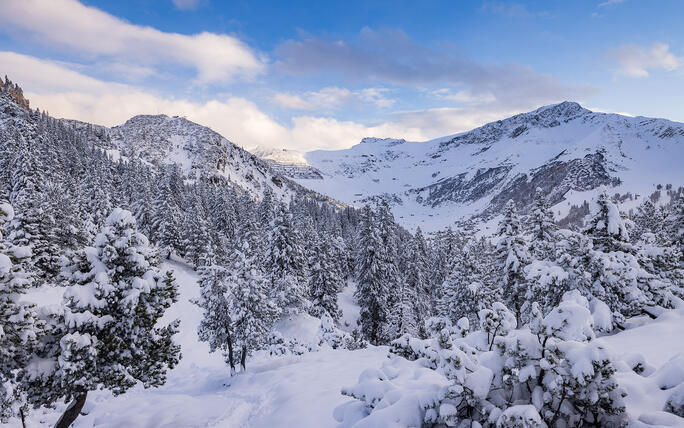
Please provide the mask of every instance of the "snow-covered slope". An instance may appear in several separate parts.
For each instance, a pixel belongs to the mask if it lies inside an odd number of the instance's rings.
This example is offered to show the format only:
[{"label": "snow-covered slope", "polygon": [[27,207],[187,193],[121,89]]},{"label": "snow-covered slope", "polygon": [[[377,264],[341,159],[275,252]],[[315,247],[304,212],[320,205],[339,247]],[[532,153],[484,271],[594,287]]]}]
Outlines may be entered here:
[{"label": "snow-covered slope", "polygon": [[[76,419],[75,428],[136,427],[284,427],[321,428],[339,426],[332,415],[335,407],[353,400],[340,394],[341,388],[353,385],[365,369],[379,368],[387,359],[387,347],[373,347],[355,351],[327,349],[298,356],[276,357],[261,356],[248,360],[248,371],[231,378],[229,369],[219,354],[210,354],[207,344],[198,341],[196,329],[201,317],[201,309],[190,302],[199,296],[196,274],[186,266],[178,263],[167,263],[161,268],[173,270],[180,288],[179,301],[168,310],[162,322],[180,318],[181,324],[177,342],[181,344],[183,357],[179,365],[170,372],[165,386],[146,390],[139,386],[116,398],[106,391],[99,391],[89,394],[83,416]],[[664,422],[672,421],[674,426],[681,426],[682,419],[660,411],[672,388],[661,390],[663,380],[680,381],[683,372],[684,343],[681,339],[681,326],[684,321],[684,309],[666,311],[655,321],[648,320],[626,331],[596,339],[621,361],[643,360],[646,372],[637,374],[625,366],[617,372],[617,381],[630,394],[626,398],[627,410],[636,427],[666,426]],[[51,427],[64,409],[65,404],[59,404],[55,410],[43,409],[34,411],[28,416],[27,427]],[[313,318],[305,316],[279,326],[281,334],[311,335]],[[40,304],[56,303],[64,290],[59,287],[46,287],[31,293],[28,299]],[[406,373],[411,373],[413,363],[405,361],[398,363]],[[16,418],[8,426],[21,427]],[[342,306],[357,311],[352,302]]]},{"label": "snow-covered slope", "polygon": [[[200,296],[196,273],[184,264],[166,263],[161,271],[172,269],[179,285],[180,299],[167,312],[161,322],[166,323],[175,319],[181,319],[180,330],[176,340],[181,346],[182,358],[180,364],[169,373],[166,385],[160,388],[146,390],[139,386],[116,398],[104,390],[89,394],[84,412],[88,415],[78,417],[74,428],[97,427],[224,427],[228,428],[255,427],[334,427],[333,408],[351,399],[340,394],[341,387],[354,381],[364,369],[381,364],[386,359],[387,347],[375,347],[354,351],[328,349],[297,356],[271,358],[266,356],[250,358],[247,371],[231,378],[229,369],[219,353],[210,354],[208,344],[198,341],[197,328],[202,316],[202,310],[191,302]],[[285,337],[296,337],[304,342],[318,327],[321,321],[305,315],[289,321],[281,321],[276,329]],[[52,427],[66,405],[60,403],[55,410],[36,410],[29,415],[27,427]],[[64,289],[60,287],[45,287],[30,294],[29,300],[42,305],[59,303]],[[8,426],[22,426],[15,418]]]},{"label": "snow-covered slope", "polygon": [[592,112],[573,102],[564,102],[488,124],[474,130],[425,142],[408,142],[404,140],[367,138],[350,149],[337,151],[315,151],[305,154],[307,163],[321,172],[323,179],[294,178],[303,185],[349,204],[360,205],[376,196],[388,196],[393,203],[395,214],[404,225],[433,229],[443,228],[457,220],[480,214],[487,216],[498,212],[505,202],[514,198],[523,208],[530,203],[535,189],[541,186],[554,205],[561,202],[568,191],[583,192],[602,186],[615,187],[615,192],[650,193],[657,184],[684,185],[684,169],[680,166],[684,155],[684,124],[664,120]]},{"label": "snow-covered slope", "polygon": [[219,134],[206,127],[197,124],[181,117],[169,117],[165,115],[140,115],[132,118],[122,125],[110,129],[108,133],[112,148],[120,150],[122,155],[129,157],[138,157],[156,165],[176,163],[189,178],[201,178],[215,180],[226,180],[255,195],[259,198],[268,187],[283,200],[288,199],[296,192],[304,190],[270,167],[268,163],[234,144]]}]

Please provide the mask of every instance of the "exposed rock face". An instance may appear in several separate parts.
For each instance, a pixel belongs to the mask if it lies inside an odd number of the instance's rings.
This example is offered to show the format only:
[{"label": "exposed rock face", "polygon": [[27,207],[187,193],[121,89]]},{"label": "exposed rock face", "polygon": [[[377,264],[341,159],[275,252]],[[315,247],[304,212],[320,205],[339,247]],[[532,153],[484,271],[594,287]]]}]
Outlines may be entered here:
[{"label": "exposed rock face", "polygon": [[392,202],[395,215],[409,226],[419,225],[424,229],[436,229],[473,217],[488,219],[498,214],[502,206],[510,199],[516,201],[520,210],[526,211],[538,186],[543,190],[552,204],[561,203],[567,210],[571,204],[582,204],[583,199],[566,202],[569,194],[589,193],[602,186],[616,187],[615,191],[650,193],[656,184],[684,185],[684,170],[680,164],[684,156],[684,124],[665,120],[592,112],[573,102],[563,102],[487,124],[471,131],[424,142],[408,142],[404,140],[369,138],[347,150],[310,152],[305,155],[306,163],[320,171],[322,179],[293,178],[301,184],[345,202],[358,205],[378,197],[386,197]]},{"label": "exposed rock face", "polygon": [[6,75],[4,83],[1,77],[0,80],[0,92],[8,93],[17,105],[25,110],[30,110],[29,101],[24,97],[22,88],[10,81]]}]

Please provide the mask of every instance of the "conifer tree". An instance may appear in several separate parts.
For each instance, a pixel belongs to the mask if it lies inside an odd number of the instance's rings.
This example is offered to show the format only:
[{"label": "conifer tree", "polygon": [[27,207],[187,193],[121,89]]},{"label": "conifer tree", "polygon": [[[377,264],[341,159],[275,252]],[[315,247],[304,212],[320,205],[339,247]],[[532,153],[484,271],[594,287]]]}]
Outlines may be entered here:
[{"label": "conifer tree", "polygon": [[370,206],[366,206],[362,209],[360,230],[358,239],[359,251],[357,258],[357,272],[358,284],[355,296],[361,308],[359,322],[362,332],[368,340],[374,344],[386,343],[389,339],[385,336],[389,310],[394,304],[394,300],[390,293],[396,291],[398,281],[396,267],[396,242],[395,227],[387,203],[383,202],[378,208],[378,212],[374,213]]},{"label": "conifer tree", "polygon": [[248,225],[242,242],[236,250],[229,288],[229,305],[236,346],[239,350],[240,362],[242,370],[246,370],[246,359],[249,354],[264,347],[274,323],[280,314],[280,310],[271,299],[269,292],[269,284],[257,259],[258,257],[251,245],[256,236],[256,224]]},{"label": "conifer tree", "polygon": [[506,204],[503,214],[503,218],[499,224],[497,235],[499,239],[497,249],[499,268],[502,273],[501,286],[503,295],[507,305],[516,314],[516,320],[520,323],[523,313],[526,309],[526,298],[528,285],[525,277],[524,270],[525,265],[530,262],[530,257],[528,245],[522,233],[521,226],[515,204],[512,200]]},{"label": "conifer tree", "polygon": [[28,275],[23,268],[23,262],[21,252],[12,251],[9,244],[4,238],[4,229],[8,222],[12,220],[14,213],[11,205],[6,201],[0,200],[0,422],[6,423],[9,417],[21,415],[22,421],[26,407],[26,398],[21,386],[16,377],[19,370],[26,365],[40,328],[33,305],[25,302],[23,296],[30,284]]},{"label": "conifer tree", "polygon": [[[144,235],[137,231],[135,220],[131,212],[116,208],[107,219],[106,225],[97,236],[93,247],[88,247],[73,254],[61,273],[69,287],[65,293],[65,304],[61,324],[39,344],[38,356],[44,365],[51,360],[53,371],[38,378],[26,376],[30,391],[29,399],[36,405],[50,405],[59,398],[74,400],[56,424],[57,428],[66,428],[75,420],[85,403],[88,391],[105,388],[117,395],[125,392],[139,381],[145,387],[156,387],[165,383],[167,370],[173,368],[180,359],[180,347],[174,343],[173,336],[177,331],[179,322],[175,321],[165,326],[159,326],[158,322],[166,310],[178,298],[174,276],[168,271],[164,277],[159,271],[157,256]],[[26,372],[33,370],[30,364]]]},{"label": "conifer tree", "polygon": [[545,197],[541,188],[537,188],[535,193],[534,202],[529,218],[531,236],[530,251],[537,258],[547,258],[552,250],[553,245],[557,239],[557,227],[554,221],[553,214],[549,207]]},{"label": "conifer tree", "polygon": [[198,268],[199,277],[200,297],[195,303],[203,309],[203,317],[198,327],[198,336],[200,340],[209,343],[210,353],[219,350],[224,353],[225,358],[231,369],[231,374],[235,373],[236,361],[235,357],[234,328],[231,316],[231,299],[229,287],[231,273],[225,268],[214,263],[213,256],[210,250],[202,256],[203,264]]},{"label": "conifer tree", "polygon": [[292,215],[285,205],[279,205],[273,224],[269,251],[267,257],[267,271],[271,284],[272,295],[277,305],[287,314],[297,313],[308,306],[308,265],[302,245],[302,238],[294,223]]},{"label": "conifer tree", "polygon": [[337,257],[332,239],[329,236],[325,235],[320,238],[315,250],[316,255],[312,270],[311,283],[311,291],[312,313],[315,316],[320,317],[326,314],[334,321],[338,321],[340,317],[340,310],[338,304],[338,295],[344,286],[344,282]]}]

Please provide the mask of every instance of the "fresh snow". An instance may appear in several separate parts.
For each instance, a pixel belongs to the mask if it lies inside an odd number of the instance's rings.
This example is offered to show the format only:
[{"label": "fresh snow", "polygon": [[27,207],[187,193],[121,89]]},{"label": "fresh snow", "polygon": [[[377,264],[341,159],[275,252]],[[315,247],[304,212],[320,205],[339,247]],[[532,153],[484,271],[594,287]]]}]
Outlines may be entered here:
[{"label": "fresh snow", "polygon": [[[139,386],[116,398],[106,391],[90,392],[84,411],[88,414],[77,419],[73,428],[98,427],[204,427],[208,426],[237,428],[266,426],[333,427],[337,425],[333,417],[333,408],[352,399],[340,394],[341,387],[354,382],[366,367],[378,366],[386,359],[387,347],[375,347],[354,351],[325,349],[303,355],[271,358],[263,354],[247,360],[247,371],[231,378],[229,369],[219,352],[211,354],[206,343],[198,341],[196,330],[202,316],[201,309],[190,301],[199,297],[196,273],[184,264],[172,262],[163,264],[161,271],[173,270],[179,286],[179,300],[165,314],[160,323],[165,324],[177,318],[181,319],[180,331],[175,340],[181,344],[183,358],[178,366],[169,372],[167,383],[162,388],[146,390]],[[286,337],[296,337],[305,341],[317,333],[321,321],[307,315],[299,315],[280,322],[277,330]],[[60,402],[55,410],[33,410],[28,418],[28,426],[52,426],[66,406]],[[27,299],[37,304],[48,305],[59,302],[64,291],[62,287],[47,286],[33,291]],[[15,418],[8,426],[19,427],[20,423]]]},{"label": "fresh snow", "polygon": [[[406,360],[387,366],[388,347],[371,347],[355,351],[324,349],[299,356],[269,357],[262,353],[249,360],[247,371],[231,378],[229,369],[219,353],[210,354],[206,343],[198,341],[196,329],[202,315],[201,310],[190,301],[199,297],[196,273],[184,264],[172,262],[163,265],[161,271],[173,269],[179,286],[179,301],[170,308],[160,322],[165,323],[180,317],[181,325],[177,340],[181,345],[183,357],[179,365],[169,373],[167,384],[160,388],[147,390],[137,387],[117,398],[107,391],[90,392],[84,411],[88,414],[76,420],[74,428],[139,426],[144,427],[300,427],[335,427],[339,424],[333,417],[334,410],[346,402],[349,408],[358,408],[354,400],[341,394],[341,390],[352,386],[360,379],[384,365],[387,370],[416,370],[401,387],[417,387],[423,382],[434,382],[436,378],[428,369],[418,369]],[[620,333],[595,339],[619,359],[617,380],[629,395],[626,399],[627,409],[637,427],[664,426],[684,426],[684,419],[661,411],[674,389],[661,390],[661,386],[684,379],[684,342],[681,331],[684,320],[684,309],[665,311],[658,319]],[[314,336],[320,321],[307,315],[300,315],[281,322],[278,328],[281,335],[305,339]],[[45,306],[59,302],[65,289],[58,287],[44,287],[32,292],[27,299]],[[52,426],[65,406],[59,403],[56,409],[32,411],[28,419],[28,426]],[[353,300],[353,284],[349,284],[340,295],[340,306],[343,310],[343,320],[354,320],[358,309]],[[631,371],[634,361],[645,361],[646,370],[641,375]],[[10,426],[21,426],[17,419],[11,421]],[[476,388],[479,377],[474,377],[472,387]]]}]

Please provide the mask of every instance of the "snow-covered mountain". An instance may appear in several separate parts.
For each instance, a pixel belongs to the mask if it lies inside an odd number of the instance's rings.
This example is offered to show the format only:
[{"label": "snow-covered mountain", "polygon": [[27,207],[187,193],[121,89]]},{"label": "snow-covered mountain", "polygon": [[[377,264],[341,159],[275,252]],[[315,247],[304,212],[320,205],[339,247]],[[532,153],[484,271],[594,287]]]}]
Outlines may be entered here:
[{"label": "snow-covered mountain", "polygon": [[321,173],[315,168],[309,165],[306,160],[305,153],[292,150],[271,148],[260,146],[249,150],[254,154],[269,163],[274,170],[290,178],[311,179],[322,179]]},{"label": "snow-covered mountain", "polygon": [[358,205],[378,196],[390,197],[398,220],[407,226],[420,226],[431,230],[443,228],[457,220],[477,215],[488,217],[498,212],[504,203],[513,198],[523,210],[531,201],[536,188],[541,187],[556,206],[555,214],[565,215],[572,201],[583,200],[582,192],[589,192],[601,186],[614,187],[615,192],[652,192],[657,184],[681,185],[684,181],[684,169],[680,166],[684,155],[684,124],[666,120],[592,112],[573,102],[564,102],[488,124],[474,130],[425,142],[408,142],[404,140],[367,138],[349,149],[336,151],[315,151],[304,154],[306,162],[321,173],[322,179],[292,176],[300,184],[349,204]]}]

